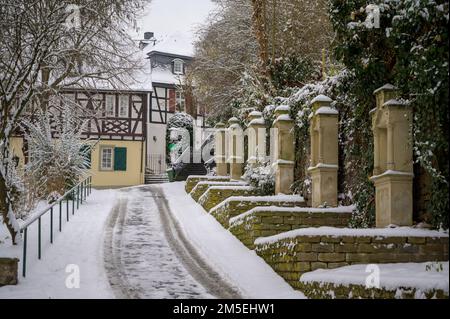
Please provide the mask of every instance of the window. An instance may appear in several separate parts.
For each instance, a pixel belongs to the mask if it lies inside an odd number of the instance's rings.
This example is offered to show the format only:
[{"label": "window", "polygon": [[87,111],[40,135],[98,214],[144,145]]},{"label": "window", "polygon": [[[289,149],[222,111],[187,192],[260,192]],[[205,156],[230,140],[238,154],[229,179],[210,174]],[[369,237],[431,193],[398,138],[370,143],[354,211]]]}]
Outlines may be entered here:
[{"label": "window", "polygon": [[100,165],[101,170],[112,170],[113,168],[113,148],[111,147],[104,147],[102,148],[101,149],[101,161]]},{"label": "window", "polygon": [[115,96],[111,95],[106,95],[106,100],[105,105],[106,103],[105,109],[106,117],[114,117],[115,115]]},{"label": "window", "polygon": [[181,74],[185,73],[183,71],[183,62],[184,61],[177,59],[173,62],[174,64],[173,70],[174,68],[174,74]]},{"label": "window", "polygon": [[176,91],[176,104],[178,107],[179,111],[183,112],[184,110],[185,112],[185,99],[184,94],[180,91]]},{"label": "window", "polygon": [[129,115],[129,97],[126,95],[121,95],[119,101],[119,117],[128,117]]}]

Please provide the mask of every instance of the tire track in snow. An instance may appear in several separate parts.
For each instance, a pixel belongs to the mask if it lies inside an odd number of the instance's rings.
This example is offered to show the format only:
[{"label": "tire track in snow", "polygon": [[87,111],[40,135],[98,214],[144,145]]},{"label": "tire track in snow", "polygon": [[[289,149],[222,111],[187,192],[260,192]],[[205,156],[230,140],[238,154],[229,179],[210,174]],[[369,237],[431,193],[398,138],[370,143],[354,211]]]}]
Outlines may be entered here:
[{"label": "tire track in snow", "polygon": [[[153,187],[143,186],[143,187],[124,189],[120,191],[120,195],[111,213],[107,226],[105,237],[105,269],[116,298],[211,298],[215,296],[222,298],[229,298],[233,296],[227,292],[227,285],[220,282],[218,276],[212,277],[213,270],[209,268],[205,274],[206,264],[185,255],[190,254],[197,256],[191,247],[187,250],[184,243],[179,241],[178,230],[173,225],[167,205],[162,197],[162,191]],[[197,267],[203,267],[202,271],[198,271]],[[215,282],[206,282],[211,280]]]},{"label": "tire track in snow", "polygon": [[199,255],[197,251],[190,243],[185,236],[179,224],[170,211],[169,205],[161,188],[157,186],[147,186],[150,192],[156,194],[155,201],[160,211],[166,237],[173,250],[177,253],[177,255],[194,278],[207,289],[210,294],[222,299],[233,299],[242,298],[237,289],[233,287],[226,281]]}]

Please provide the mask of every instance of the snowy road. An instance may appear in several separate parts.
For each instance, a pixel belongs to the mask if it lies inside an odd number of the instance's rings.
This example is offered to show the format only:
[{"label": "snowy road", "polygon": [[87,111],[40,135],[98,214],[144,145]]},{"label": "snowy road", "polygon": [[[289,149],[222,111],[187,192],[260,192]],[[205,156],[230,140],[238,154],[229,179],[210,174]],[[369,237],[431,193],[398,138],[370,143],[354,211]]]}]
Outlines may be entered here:
[{"label": "snowy road", "polygon": [[197,253],[184,236],[172,215],[168,204],[161,189],[157,186],[143,186],[139,187],[124,189],[118,192],[119,197],[112,211],[107,224],[104,246],[105,265],[107,276],[116,297],[121,298],[240,298],[239,293],[225,282]]}]

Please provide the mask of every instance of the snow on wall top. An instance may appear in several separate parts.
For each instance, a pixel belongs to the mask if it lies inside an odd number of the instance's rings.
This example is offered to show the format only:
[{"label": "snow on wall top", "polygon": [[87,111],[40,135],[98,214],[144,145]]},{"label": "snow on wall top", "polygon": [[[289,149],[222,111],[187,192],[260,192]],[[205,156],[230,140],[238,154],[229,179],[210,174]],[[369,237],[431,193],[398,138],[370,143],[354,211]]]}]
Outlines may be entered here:
[{"label": "snow on wall top", "polygon": [[219,208],[223,206],[231,201],[262,201],[285,202],[304,202],[304,198],[302,196],[298,195],[292,195],[278,194],[280,195],[262,196],[233,196],[229,197],[211,209],[211,211],[212,211]]},{"label": "snow on wall top", "polygon": [[347,228],[321,227],[309,228],[298,229],[272,236],[259,238],[255,240],[255,244],[261,245],[262,244],[268,244],[276,242],[283,239],[293,238],[301,236],[330,236],[334,237],[341,236],[354,236],[361,237],[365,236],[388,237],[401,237],[405,236],[414,237],[449,237],[448,233],[439,231],[414,228],[410,227],[382,228],[359,229]]},{"label": "snow on wall top", "polygon": [[266,211],[275,212],[304,213],[304,212],[313,213],[351,213],[356,207],[353,205],[349,206],[341,206],[333,208],[322,208],[300,207],[280,207],[276,206],[256,207],[244,213],[234,217],[229,220],[229,224],[231,225],[239,223],[248,216],[256,212],[268,212]]},{"label": "snow on wall top", "polygon": [[[441,262],[442,270],[437,271],[435,267],[439,267],[435,263],[429,262],[424,263],[404,263],[382,264],[377,264],[380,270],[380,287],[391,290],[394,290],[400,287],[407,288],[414,288],[419,289],[423,292],[435,289],[440,289],[447,293],[449,290],[449,262]],[[347,286],[351,284],[365,286],[367,277],[367,265],[363,264],[359,264],[330,269],[320,269],[303,274],[300,278],[300,282],[306,283],[313,282],[321,282],[332,283],[338,285]],[[420,295],[415,297],[421,298]]]}]

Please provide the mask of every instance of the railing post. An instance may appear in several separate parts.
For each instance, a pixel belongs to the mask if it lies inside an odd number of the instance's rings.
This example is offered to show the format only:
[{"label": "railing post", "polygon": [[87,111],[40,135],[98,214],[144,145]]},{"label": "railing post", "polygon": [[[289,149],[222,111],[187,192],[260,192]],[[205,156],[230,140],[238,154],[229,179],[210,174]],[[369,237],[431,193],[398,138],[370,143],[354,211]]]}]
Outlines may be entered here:
[{"label": "railing post", "polygon": [[63,231],[62,230],[62,206],[60,201],[59,212],[59,232]]},{"label": "railing post", "polygon": [[81,182],[80,185],[80,206],[83,202],[83,182]]},{"label": "railing post", "polygon": [[[72,197],[72,215],[74,215],[75,207],[75,190],[72,190],[72,195],[71,193]],[[69,215],[69,212],[68,213]]]},{"label": "railing post", "polygon": [[50,212],[50,243],[53,244],[53,207],[51,207]]},{"label": "railing post", "polygon": [[23,245],[23,252],[22,271],[23,271],[22,273],[23,277],[26,277],[26,263],[27,245],[27,228],[24,228],[23,231],[24,238]]},{"label": "railing post", "polygon": [[38,220],[38,259],[41,259],[41,217],[39,217]]},{"label": "railing post", "polygon": [[78,184],[77,186],[76,196],[77,202],[77,211],[79,208],[79,188],[80,188]]}]

